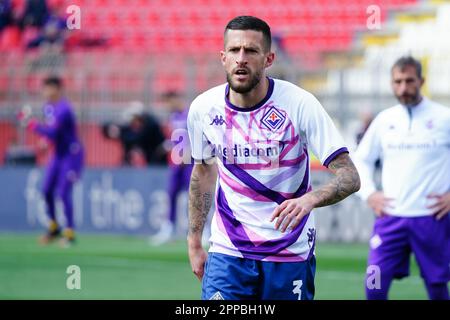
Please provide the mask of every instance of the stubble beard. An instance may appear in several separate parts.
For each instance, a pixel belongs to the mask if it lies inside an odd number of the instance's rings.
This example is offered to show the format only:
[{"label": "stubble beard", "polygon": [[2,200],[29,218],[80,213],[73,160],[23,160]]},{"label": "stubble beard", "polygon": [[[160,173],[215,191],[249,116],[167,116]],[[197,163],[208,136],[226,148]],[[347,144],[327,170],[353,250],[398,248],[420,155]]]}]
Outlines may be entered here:
[{"label": "stubble beard", "polygon": [[233,73],[227,73],[227,81],[231,89],[235,92],[241,94],[246,94],[253,90],[260,82],[262,78],[262,73],[258,72],[254,73],[254,74],[249,72],[249,79],[246,83],[242,84],[237,84],[233,82]]}]

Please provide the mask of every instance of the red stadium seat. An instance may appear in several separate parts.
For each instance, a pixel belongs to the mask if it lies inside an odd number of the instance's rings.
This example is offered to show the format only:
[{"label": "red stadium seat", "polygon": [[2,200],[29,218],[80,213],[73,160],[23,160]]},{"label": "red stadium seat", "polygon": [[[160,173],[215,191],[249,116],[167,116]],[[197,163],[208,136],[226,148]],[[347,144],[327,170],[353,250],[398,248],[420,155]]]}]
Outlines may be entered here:
[{"label": "red stadium seat", "polygon": [[21,35],[19,29],[16,27],[6,27],[0,34],[0,51],[6,51],[12,49],[21,47]]}]

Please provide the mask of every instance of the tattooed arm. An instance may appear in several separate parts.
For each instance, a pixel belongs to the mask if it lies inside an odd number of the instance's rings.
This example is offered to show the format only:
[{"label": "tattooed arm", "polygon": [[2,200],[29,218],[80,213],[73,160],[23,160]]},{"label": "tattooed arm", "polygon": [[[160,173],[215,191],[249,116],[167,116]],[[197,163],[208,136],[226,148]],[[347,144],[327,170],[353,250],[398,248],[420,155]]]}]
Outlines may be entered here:
[{"label": "tattooed arm", "polygon": [[215,165],[201,164],[195,164],[191,176],[189,191],[189,218],[188,245],[189,257],[192,269],[195,275],[201,280],[203,276],[204,263],[205,263],[207,255],[205,251],[202,247],[202,234],[208,213],[211,207],[214,189],[217,177],[217,169]]},{"label": "tattooed arm", "polygon": [[325,185],[310,193],[316,200],[315,207],[321,207],[334,204],[344,199],[351,194],[358,191],[360,188],[360,180],[359,175],[352,161],[347,153],[342,153],[330,162],[328,168],[335,176]]},{"label": "tattooed arm", "polygon": [[347,153],[342,153],[330,162],[328,168],[335,175],[328,183],[311,192],[307,193],[301,197],[287,200],[282,203],[274,210],[271,221],[278,217],[275,228],[285,232],[287,228],[294,229],[300,223],[301,219],[313,209],[318,207],[322,207],[334,204],[344,199],[351,194],[358,191],[360,187],[360,181],[358,173],[352,161]]}]

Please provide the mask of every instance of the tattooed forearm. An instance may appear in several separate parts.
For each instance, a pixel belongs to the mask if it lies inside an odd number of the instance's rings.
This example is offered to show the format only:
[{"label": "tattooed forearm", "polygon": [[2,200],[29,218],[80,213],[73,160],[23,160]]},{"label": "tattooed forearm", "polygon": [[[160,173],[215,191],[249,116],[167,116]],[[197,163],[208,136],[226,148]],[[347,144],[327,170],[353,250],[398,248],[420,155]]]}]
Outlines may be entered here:
[{"label": "tattooed forearm", "polygon": [[206,219],[206,218],[211,206],[212,192],[206,192],[202,193],[200,179],[197,177],[192,176],[190,184],[189,197],[189,233],[197,233],[202,232]]},{"label": "tattooed forearm", "polygon": [[321,207],[330,205],[339,202],[351,194],[358,191],[360,187],[360,180],[359,175],[353,163],[347,153],[342,153],[335,158],[329,165],[328,168],[336,175],[327,184],[318,188],[317,190],[310,192],[310,195],[314,197],[316,201],[315,207]]},{"label": "tattooed forearm", "polygon": [[189,235],[197,234],[198,235],[202,233],[206,220],[208,214],[212,204],[213,192],[215,180],[216,178],[214,169],[212,166],[204,165],[195,165],[191,177],[189,192]]}]

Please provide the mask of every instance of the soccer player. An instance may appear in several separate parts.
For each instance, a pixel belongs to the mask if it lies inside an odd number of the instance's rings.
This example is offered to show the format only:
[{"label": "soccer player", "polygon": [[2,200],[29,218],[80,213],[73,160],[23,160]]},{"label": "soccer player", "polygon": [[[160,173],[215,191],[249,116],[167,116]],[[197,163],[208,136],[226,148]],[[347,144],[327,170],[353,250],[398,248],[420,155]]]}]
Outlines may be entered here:
[{"label": "soccer player", "polygon": [[[396,61],[391,70],[391,85],[399,104],[381,112],[370,125],[355,154],[355,163],[361,175],[362,187],[359,194],[375,212],[376,216],[367,264],[371,267],[365,283],[371,282],[370,277],[379,277],[378,286],[374,280],[370,286],[366,285],[366,295],[368,299],[387,299],[392,280],[408,276],[410,256],[412,251],[418,263],[430,299],[449,299],[447,283],[450,279],[450,220],[448,214],[450,208],[450,109],[434,102],[422,96],[420,91],[424,81],[420,62],[412,57],[402,57]],[[382,190],[377,191],[373,179],[374,163],[378,158],[382,158]]]},{"label": "soccer player", "polygon": [[169,183],[168,187],[169,201],[169,210],[167,220],[163,222],[158,233],[151,237],[150,241],[152,245],[160,245],[169,241],[173,238],[175,231],[177,216],[177,203],[178,197],[182,191],[188,190],[189,186],[190,177],[192,170],[191,152],[188,137],[186,133],[187,129],[187,120],[188,110],[179,93],[171,91],[164,94],[164,100],[171,114],[169,121],[170,140],[168,143],[173,152],[170,152],[169,169]]},{"label": "soccer player", "polygon": [[49,162],[47,166],[44,182],[43,189],[48,215],[50,221],[47,233],[40,239],[41,243],[46,244],[61,237],[61,229],[56,219],[55,212],[55,199],[59,197],[62,201],[67,224],[63,232],[61,242],[62,246],[70,246],[75,241],[72,195],[73,185],[80,177],[83,166],[84,154],[82,145],[77,135],[76,120],[69,101],[63,95],[63,84],[61,78],[52,76],[45,79],[43,83],[43,94],[44,98],[47,102],[43,109],[45,121],[40,124],[35,118],[30,119],[27,125],[28,129],[48,139],[54,148],[54,154]]},{"label": "soccer player", "polygon": [[[188,249],[191,266],[194,273],[202,282],[202,299],[314,299],[315,255],[315,231],[313,209],[338,202],[359,189],[359,177],[341,137],[330,118],[313,95],[291,83],[266,76],[266,69],[273,64],[275,56],[271,49],[271,31],[267,23],[256,17],[240,16],[231,20],[225,28],[224,43],[221,60],[227,76],[227,83],[208,90],[193,101],[188,114],[188,130],[195,162],[190,183]],[[312,192],[310,182],[309,147],[334,175],[327,184]],[[211,205],[215,185],[215,211],[212,222],[209,255],[201,246],[201,237],[207,215]]]}]

